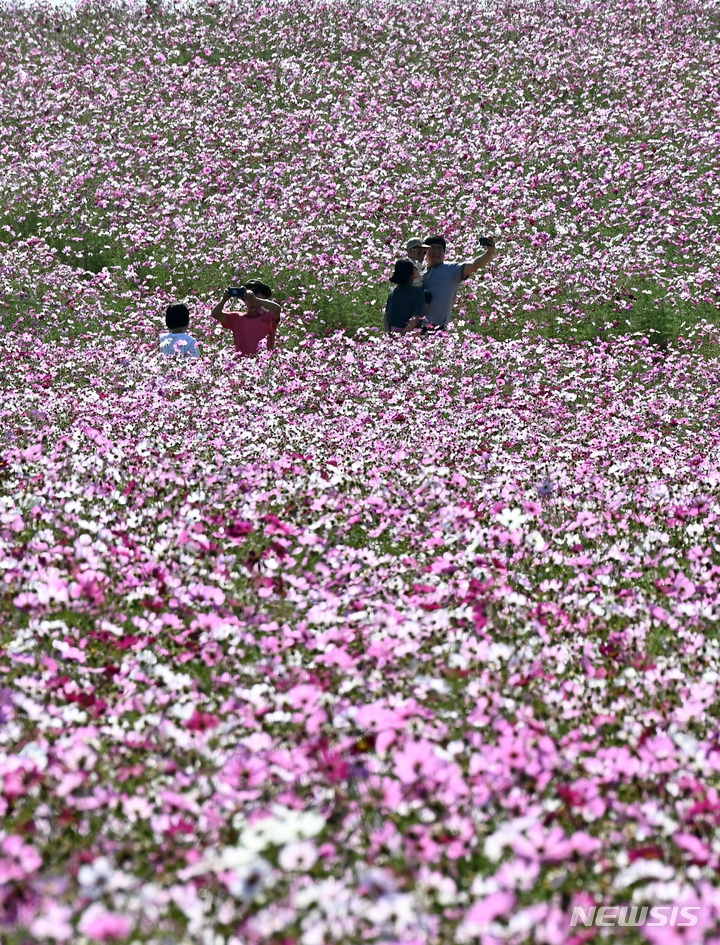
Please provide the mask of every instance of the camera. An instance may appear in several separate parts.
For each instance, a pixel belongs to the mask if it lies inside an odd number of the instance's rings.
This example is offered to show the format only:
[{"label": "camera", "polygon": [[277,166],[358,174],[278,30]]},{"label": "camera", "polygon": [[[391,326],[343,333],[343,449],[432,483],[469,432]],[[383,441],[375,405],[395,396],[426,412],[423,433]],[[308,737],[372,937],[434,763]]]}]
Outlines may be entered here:
[{"label": "camera", "polygon": [[238,287],[229,287],[227,291],[230,298],[236,298],[243,299],[247,292],[247,288],[244,286],[240,286]]}]

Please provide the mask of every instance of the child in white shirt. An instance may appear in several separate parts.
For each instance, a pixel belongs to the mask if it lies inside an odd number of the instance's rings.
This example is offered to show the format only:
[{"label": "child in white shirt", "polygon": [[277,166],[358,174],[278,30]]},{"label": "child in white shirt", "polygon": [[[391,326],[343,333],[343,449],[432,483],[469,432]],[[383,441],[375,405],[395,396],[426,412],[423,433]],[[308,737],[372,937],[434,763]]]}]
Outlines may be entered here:
[{"label": "child in white shirt", "polygon": [[163,354],[172,357],[200,357],[196,339],[188,333],[190,315],[188,307],[181,303],[170,305],[167,309],[165,318],[168,331],[161,336],[160,343],[160,349]]}]

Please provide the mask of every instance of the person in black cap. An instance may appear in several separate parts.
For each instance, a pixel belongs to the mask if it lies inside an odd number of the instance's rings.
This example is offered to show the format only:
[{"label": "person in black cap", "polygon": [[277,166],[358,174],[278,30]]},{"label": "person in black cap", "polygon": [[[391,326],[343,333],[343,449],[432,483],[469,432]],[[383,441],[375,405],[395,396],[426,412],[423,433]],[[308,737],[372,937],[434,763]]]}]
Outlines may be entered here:
[{"label": "person in black cap", "polygon": [[396,284],[390,293],[385,308],[387,330],[391,333],[399,333],[403,334],[421,324],[424,318],[429,300],[421,287],[413,285],[416,271],[415,264],[410,258],[397,260],[390,281]]},{"label": "person in black cap", "polygon": [[245,290],[241,296],[237,296],[243,303],[245,311],[241,313],[236,311],[224,311],[225,304],[230,300],[235,301],[228,289],[211,313],[211,317],[220,323],[222,327],[232,331],[236,350],[244,355],[252,355],[257,353],[260,343],[267,338],[266,344],[268,351],[274,348],[277,327],[280,321],[281,309],[280,304],[272,300],[272,292],[269,286],[258,280],[249,280],[241,288]]}]

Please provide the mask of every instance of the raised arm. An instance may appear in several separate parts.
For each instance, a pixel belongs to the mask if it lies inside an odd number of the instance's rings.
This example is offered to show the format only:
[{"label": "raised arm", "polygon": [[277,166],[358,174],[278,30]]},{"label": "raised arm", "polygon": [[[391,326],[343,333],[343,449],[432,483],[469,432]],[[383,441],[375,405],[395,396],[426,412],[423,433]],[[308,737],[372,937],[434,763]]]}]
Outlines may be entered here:
[{"label": "raised arm", "polygon": [[227,318],[223,310],[225,304],[230,298],[229,293],[226,291],[222,298],[215,306],[211,312],[211,317],[215,320],[220,322],[223,327],[226,327]]},{"label": "raised arm", "polygon": [[279,323],[281,312],[281,305],[273,300],[261,298],[259,300],[261,307],[265,309],[271,313],[275,321]]},{"label": "raised arm", "polygon": [[488,248],[485,253],[473,260],[463,264],[462,279],[466,278],[485,266],[493,259],[496,254],[495,242],[493,237],[488,237]]}]

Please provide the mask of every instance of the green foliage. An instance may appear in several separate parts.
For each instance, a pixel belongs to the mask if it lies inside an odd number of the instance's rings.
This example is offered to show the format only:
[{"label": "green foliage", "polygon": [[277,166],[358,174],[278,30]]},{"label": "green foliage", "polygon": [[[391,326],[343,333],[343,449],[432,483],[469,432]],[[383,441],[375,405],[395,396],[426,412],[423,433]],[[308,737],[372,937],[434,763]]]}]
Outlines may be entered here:
[{"label": "green foliage", "polygon": [[[81,269],[86,272],[96,274],[104,269],[122,265],[126,258],[121,247],[86,226],[79,228],[60,220],[43,216],[38,209],[22,205],[6,211],[0,219],[0,241],[7,244],[39,238],[54,252],[59,263]],[[100,226],[104,221],[100,218]]]},{"label": "green foliage", "polygon": [[[320,94],[316,84],[294,74],[287,64],[311,42],[333,70],[345,64],[366,72],[375,67],[376,48],[408,67],[425,66],[440,76],[442,63],[420,63],[414,45],[390,46],[386,27],[369,37],[355,32],[356,20],[363,17],[364,4],[351,2],[325,11],[325,32],[312,37],[297,34],[293,11],[279,13],[272,44],[249,30],[246,42],[234,42],[241,13],[225,4],[195,13],[195,29],[188,32],[181,10],[173,4],[151,0],[141,14],[120,3],[111,9],[89,1],[77,14],[54,10],[52,41],[67,59],[69,73],[99,53],[118,68],[133,72],[129,91],[122,102],[125,139],[148,148],[181,149],[185,189],[172,189],[177,208],[187,211],[193,229],[207,226],[217,208],[227,209],[227,191],[204,176],[197,136],[187,122],[169,126],[143,107],[148,67],[141,56],[132,57],[104,40],[109,21],[119,27],[129,15],[162,22],[169,38],[165,53],[168,69],[217,70],[229,63],[267,64],[258,72],[248,67],[246,81],[227,93],[226,105],[242,114],[243,103],[262,98],[269,83],[275,86],[280,107],[290,91],[295,108],[308,108],[319,121],[333,121],[335,102]],[[262,257],[256,269],[248,265],[247,250],[238,251],[239,267],[212,258],[213,237],[203,244],[211,251],[194,256],[173,245],[158,245],[151,233],[143,245],[124,245],[121,235],[135,208],[133,202],[153,199],[137,189],[126,202],[107,186],[112,172],[103,169],[69,186],[60,167],[41,173],[29,165],[36,195],[1,194],[0,242],[11,243],[38,237],[53,251],[58,262],[91,275],[113,269],[122,288],[150,294],[162,290],[180,297],[195,295],[207,301],[219,295],[230,281],[256,275],[268,282],[300,330],[285,336],[292,345],[306,330],[318,335],[380,327],[388,287],[381,277],[374,285],[366,273],[353,279],[340,272],[331,292],[318,288],[321,279],[307,259],[298,261],[298,269],[276,269],[277,261]],[[588,341],[639,331],[663,350],[701,321],[717,320],[717,305],[705,300],[668,301],[662,281],[629,267],[618,297],[590,303],[575,290],[560,286],[549,296],[513,298],[514,311],[493,314],[493,298],[465,304],[466,316],[458,330],[504,340],[519,336],[530,329],[547,338],[563,341]],[[538,176],[532,192],[537,229],[550,237],[544,252],[550,253],[579,171],[590,182],[588,220],[578,220],[578,244],[591,233],[593,241],[630,240],[626,224],[614,210],[625,193],[632,195],[634,177],[613,173],[641,143],[650,155],[670,145],[683,155],[686,144],[663,127],[637,127],[630,136],[611,124],[603,128],[596,149],[544,154],[510,137],[500,151],[484,153],[482,174],[495,179],[510,162],[522,165],[524,177]],[[478,91],[462,92],[453,139],[462,140],[462,118],[488,126],[499,116],[525,109],[549,91],[578,117],[639,95],[641,88],[615,84],[601,72],[563,77],[539,69],[526,42],[519,11],[510,4],[504,11],[509,61],[493,62]],[[40,277],[35,285],[15,285],[5,295],[4,325],[11,324],[43,299]],[[423,153],[423,171],[431,179],[458,172],[458,154],[436,146]],[[265,157],[251,154],[235,176],[239,206],[266,168]],[[59,136],[95,131],[93,113],[58,112],[53,127]],[[699,260],[684,255],[682,248],[669,243],[658,254],[658,272],[670,265],[676,274],[696,272]],[[417,128],[427,143],[438,144],[449,136],[444,108],[423,116]],[[22,13],[28,30],[13,28],[11,44],[26,55],[33,26],[48,23],[47,13]],[[272,185],[281,189],[293,183],[293,173],[283,169],[306,143],[301,136],[281,155]],[[390,179],[398,181],[414,172],[401,147],[387,156]],[[346,210],[334,211],[328,234],[352,207],[352,189],[339,180],[335,201]],[[130,149],[118,149],[123,179],[146,179],[147,167],[131,163]],[[397,237],[386,207],[378,207],[372,225],[378,238]],[[443,210],[431,204],[413,209],[426,229],[434,227]],[[697,211],[706,225],[718,221],[717,210],[710,201]],[[122,314],[126,305],[116,293],[108,293],[106,310]],[[167,86],[152,86],[154,98],[169,104]],[[581,27],[588,14],[567,12],[567,22]],[[187,102],[199,106],[195,84],[188,82]],[[706,170],[686,164],[683,173],[700,179]],[[359,262],[362,248],[346,246],[349,261]],[[68,203],[64,212],[50,211],[60,193]],[[612,149],[604,164],[596,152],[600,146]],[[459,28],[462,22],[449,10],[451,29]],[[472,40],[482,48],[485,41],[481,30]],[[567,48],[561,42],[554,52],[564,56]],[[692,70],[682,80],[692,88]],[[642,16],[633,28],[644,29]],[[226,218],[218,217],[219,234]],[[18,119],[17,134],[26,130]]]}]

